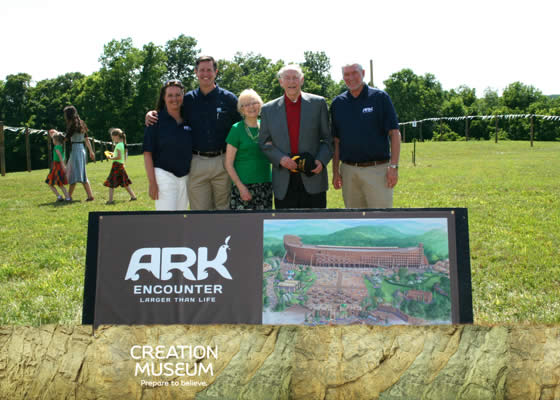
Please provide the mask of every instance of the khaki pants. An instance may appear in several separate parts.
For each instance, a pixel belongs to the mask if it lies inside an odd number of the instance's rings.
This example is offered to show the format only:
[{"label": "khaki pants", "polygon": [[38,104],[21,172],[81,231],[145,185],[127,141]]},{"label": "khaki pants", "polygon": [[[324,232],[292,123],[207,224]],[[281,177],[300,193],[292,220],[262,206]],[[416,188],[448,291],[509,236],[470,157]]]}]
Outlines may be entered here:
[{"label": "khaki pants", "polygon": [[224,167],[224,161],[225,155],[214,157],[206,157],[197,155],[193,155],[187,186],[188,194],[191,206],[191,210],[225,210],[229,209],[229,205],[231,190],[231,180]]},{"label": "khaki pants", "polygon": [[342,179],[342,186],[344,203],[346,208],[392,208],[393,204],[393,189],[387,187],[386,182],[387,164],[365,167],[357,167],[343,163],[339,166]]}]

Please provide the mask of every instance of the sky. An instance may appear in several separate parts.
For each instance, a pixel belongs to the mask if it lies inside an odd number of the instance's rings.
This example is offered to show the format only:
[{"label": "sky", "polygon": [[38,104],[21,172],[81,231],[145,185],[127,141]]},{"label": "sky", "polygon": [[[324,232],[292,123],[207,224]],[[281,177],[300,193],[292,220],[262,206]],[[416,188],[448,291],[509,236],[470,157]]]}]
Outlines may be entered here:
[{"label": "sky", "polygon": [[439,217],[425,217],[423,218],[390,218],[332,219],[300,219],[296,220],[284,219],[272,219],[264,220],[263,228],[264,236],[269,236],[281,238],[286,234],[291,234],[328,235],[341,230],[351,228],[362,226],[380,227],[387,226],[406,234],[420,235],[431,230],[443,230],[447,232],[448,219]]},{"label": "sky", "polygon": [[476,89],[477,97],[482,97],[487,88],[501,92],[508,85],[517,81],[533,86],[545,95],[560,94],[560,61],[558,21],[560,2],[551,0],[516,1],[488,0],[455,1],[451,0],[322,1],[292,0],[273,1],[175,0],[159,1],[99,0],[90,2],[62,0],[20,0],[3,3],[1,7],[2,20],[0,24],[0,79],[5,80],[6,75],[27,72],[37,81],[76,71],[87,75],[101,68],[98,60],[107,42],[130,37],[138,48],[149,42],[164,46],[167,41],[182,34],[196,38],[202,54],[209,54],[218,59],[232,59],[236,52],[260,54],[273,61],[304,62],[304,51],[324,51],[331,60],[331,77],[337,81],[342,78],[340,69],[343,64],[358,62],[365,67],[368,81],[372,59],[374,85],[384,89],[383,81],[404,68],[410,68],[418,75],[433,74],[446,91],[464,85]]}]

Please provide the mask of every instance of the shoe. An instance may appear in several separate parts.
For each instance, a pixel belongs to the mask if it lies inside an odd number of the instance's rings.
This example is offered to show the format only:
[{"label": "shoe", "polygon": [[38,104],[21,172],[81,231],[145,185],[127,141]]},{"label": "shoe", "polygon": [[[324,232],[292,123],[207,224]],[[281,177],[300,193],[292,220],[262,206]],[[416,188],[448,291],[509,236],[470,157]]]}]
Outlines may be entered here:
[{"label": "shoe", "polygon": [[116,203],[112,200],[113,201],[108,201],[107,200],[106,205],[112,205]]},{"label": "shoe", "polygon": [[73,198],[65,198],[64,201],[69,203],[70,202],[74,201],[71,199]]},{"label": "shoe", "polygon": [[135,198],[130,198],[129,202],[130,201],[136,201],[137,199],[137,197],[133,197]]},{"label": "shoe", "polygon": [[87,202],[95,200],[94,199],[94,197],[90,197],[86,199]]},{"label": "shoe", "polygon": [[63,197],[62,196],[58,196],[56,202],[60,202],[64,201]]}]

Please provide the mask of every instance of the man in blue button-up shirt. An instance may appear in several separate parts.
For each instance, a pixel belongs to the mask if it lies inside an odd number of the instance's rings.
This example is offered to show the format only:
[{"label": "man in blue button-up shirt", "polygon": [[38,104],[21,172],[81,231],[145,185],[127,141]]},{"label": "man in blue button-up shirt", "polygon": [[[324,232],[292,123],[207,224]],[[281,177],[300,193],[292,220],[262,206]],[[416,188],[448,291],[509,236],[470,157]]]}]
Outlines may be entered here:
[{"label": "man in blue button-up shirt", "polygon": [[233,124],[238,122],[241,118],[237,110],[237,97],[232,93],[216,85],[215,80],[218,71],[216,61],[208,55],[197,58],[195,72],[199,82],[199,88],[189,92],[185,96],[183,105],[185,117],[192,129],[193,135],[193,156],[187,189],[192,210],[212,210],[229,209],[229,204],[231,189],[231,181],[224,166],[224,162],[226,145],[225,140]]},{"label": "man in blue button-up shirt", "polygon": [[349,90],[334,99],[331,106],[332,126],[334,139],[333,172],[333,185],[336,190],[342,188],[345,208],[391,208],[393,200],[393,189],[398,180],[398,164],[400,152],[400,134],[397,116],[389,95],[385,92],[368,86],[363,81],[365,72],[360,64],[350,64],[343,67],[343,78]]}]

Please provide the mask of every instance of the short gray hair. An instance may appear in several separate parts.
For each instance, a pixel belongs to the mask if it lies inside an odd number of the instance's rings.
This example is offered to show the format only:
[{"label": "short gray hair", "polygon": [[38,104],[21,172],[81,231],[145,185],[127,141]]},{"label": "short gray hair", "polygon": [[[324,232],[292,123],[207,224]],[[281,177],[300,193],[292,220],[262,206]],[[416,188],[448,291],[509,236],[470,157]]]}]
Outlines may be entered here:
[{"label": "short gray hair", "polygon": [[352,67],[357,66],[359,71],[360,72],[365,71],[360,63],[348,63],[350,64],[343,65],[341,68],[343,75],[344,73],[344,68]]},{"label": "short gray hair", "polygon": [[279,79],[282,79],[284,73],[288,71],[296,71],[301,79],[304,75],[303,72],[300,66],[296,64],[290,64],[283,67],[279,70],[277,75]]}]

